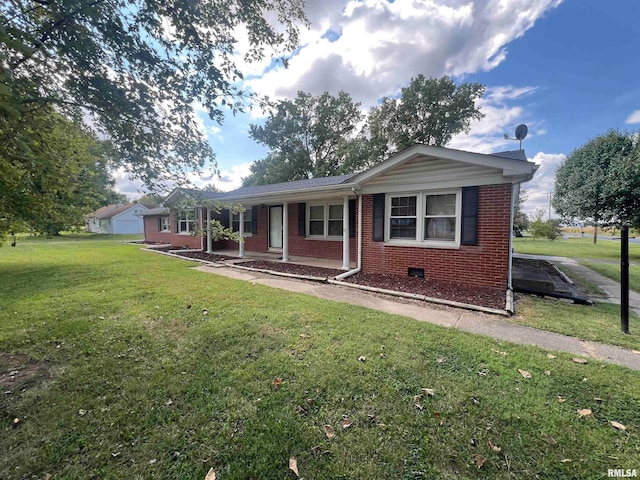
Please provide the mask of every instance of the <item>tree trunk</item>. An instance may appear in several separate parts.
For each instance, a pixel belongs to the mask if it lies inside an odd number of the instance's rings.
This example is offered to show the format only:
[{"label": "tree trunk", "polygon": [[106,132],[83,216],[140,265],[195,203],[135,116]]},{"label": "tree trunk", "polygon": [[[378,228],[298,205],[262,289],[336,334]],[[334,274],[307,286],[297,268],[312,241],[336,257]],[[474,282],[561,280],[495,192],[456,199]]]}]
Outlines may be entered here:
[{"label": "tree trunk", "polygon": [[597,244],[597,238],[598,228],[598,224],[596,221],[594,225],[593,244]]}]

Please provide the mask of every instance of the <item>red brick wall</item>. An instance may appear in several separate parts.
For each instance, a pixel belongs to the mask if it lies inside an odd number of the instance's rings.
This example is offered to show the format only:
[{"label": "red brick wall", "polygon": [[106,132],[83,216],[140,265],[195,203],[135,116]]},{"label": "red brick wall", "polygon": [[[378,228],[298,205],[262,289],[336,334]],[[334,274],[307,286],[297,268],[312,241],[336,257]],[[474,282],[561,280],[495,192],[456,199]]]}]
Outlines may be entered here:
[{"label": "red brick wall", "polygon": [[171,215],[170,220],[171,232],[160,232],[158,228],[158,220],[159,216],[144,216],[144,229],[145,241],[155,243],[170,244],[179,248],[186,247],[196,249],[201,249],[201,236],[183,235],[177,234],[173,231],[175,227],[173,215]]},{"label": "red brick wall", "polygon": [[510,224],[511,184],[479,186],[478,244],[474,246],[462,246],[458,249],[440,249],[420,247],[408,247],[392,246],[372,240],[373,224],[373,195],[363,195],[363,271],[370,273],[390,273],[407,276],[409,267],[424,268],[426,277],[453,282],[470,284],[476,286],[506,289],[507,283]]},{"label": "red brick wall", "polygon": [[[342,240],[312,240],[298,235],[298,203],[290,203],[288,208],[289,250],[289,255],[342,260]],[[269,206],[260,206],[258,209],[258,233],[246,238],[245,243],[245,248],[246,252],[264,252],[268,251],[268,224]],[[216,242],[214,249],[238,249],[237,243],[230,241]],[[357,245],[356,238],[350,238],[350,257],[351,261],[355,262],[357,258]]]}]

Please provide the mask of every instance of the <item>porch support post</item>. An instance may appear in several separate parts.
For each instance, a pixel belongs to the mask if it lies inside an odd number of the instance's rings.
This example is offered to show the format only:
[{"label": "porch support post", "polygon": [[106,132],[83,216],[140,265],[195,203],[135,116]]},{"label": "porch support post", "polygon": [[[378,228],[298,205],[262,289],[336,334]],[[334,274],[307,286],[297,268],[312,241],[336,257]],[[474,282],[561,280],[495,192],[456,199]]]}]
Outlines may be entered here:
[{"label": "porch support post", "polygon": [[245,256],[244,230],[244,211],[240,211],[239,214],[239,235],[240,239],[239,246],[239,257],[241,258]]},{"label": "porch support post", "polygon": [[342,269],[349,270],[350,268],[349,235],[349,197],[344,195],[343,202],[343,262]]},{"label": "porch support post", "polygon": [[211,210],[208,206],[207,209],[207,221],[206,225],[207,235],[207,253],[211,253],[212,251],[212,247],[211,226]]},{"label": "porch support post", "polygon": [[282,232],[283,236],[282,247],[282,261],[287,263],[289,259],[288,230],[288,203],[283,201],[282,210]]}]

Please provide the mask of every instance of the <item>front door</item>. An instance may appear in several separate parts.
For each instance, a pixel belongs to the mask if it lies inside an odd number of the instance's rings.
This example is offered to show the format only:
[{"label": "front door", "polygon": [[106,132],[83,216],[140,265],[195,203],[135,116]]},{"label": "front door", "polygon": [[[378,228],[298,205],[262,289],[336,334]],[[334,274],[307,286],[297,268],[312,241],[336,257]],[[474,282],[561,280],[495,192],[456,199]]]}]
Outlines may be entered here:
[{"label": "front door", "polygon": [[269,206],[269,249],[282,249],[282,244],[283,238],[282,236],[283,232],[282,217],[282,206]]}]

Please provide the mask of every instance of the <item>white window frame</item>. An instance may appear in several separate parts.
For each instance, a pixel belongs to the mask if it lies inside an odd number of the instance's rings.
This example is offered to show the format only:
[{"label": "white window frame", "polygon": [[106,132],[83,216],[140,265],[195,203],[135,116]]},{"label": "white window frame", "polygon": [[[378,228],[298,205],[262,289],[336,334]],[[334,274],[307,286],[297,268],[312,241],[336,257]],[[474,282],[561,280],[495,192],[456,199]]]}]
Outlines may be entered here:
[{"label": "white window frame", "polygon": [[[340,235],[334,235],[332,236],[328,235],[329,229],[329,206],[339,206],[343,216],[344,214],[344,204],[337,200],[333,201],[331,201],[320,203],[307,203],[306,210],[306,230],[307,234],[305,238],[310,239],[339,240],[343,239],[342,231]],[[323,207],[323,235],[311,235],[310,231],[311,215],[310,216],[311,207],[319,207]],[[339,221],[343,222],[343,217],[341,217]],[[339,219],[331,219],[336,221]]]},{"label": "white window frame", "polygon": [[170,216],[162,216],[161,219],[161,228],[160,232],[162,232],[167,233],[171,231],[171,225]]},{"label": "white window frame", "polygon": [[[196,224],[197,216],[195,211],[179,213],[181,214],[176,213],[177,235],[190,235],[196,228]],[[182,230],[181,225],[182,221],[186,223],[186,230]],[[193,223],[193,229],[190,228],[190,223]]]},{"label": "white window frame", "polygon": [[[253,219],[252,218],[253,214],[252,207],[246,207],[244,213],[244,237],[252,237],[253,223]],[[229,220],[232,231],[239,232],[239,212],[235,213],[229,211],[230,218]],[[238,223],[238,230],[234,229],[234,223]],[[249,215],[246,214],[249,213]],[[234,219],[237,218],[237,220]]]},{"label": "white window frame", "polygon": [[[389,241],[394,242],[398,241],[401,242],[414,242],[418,239],[419,233],[419,218],[421,209],[420,208],[420,193],[410,193],[408,194],[395,194],[387,196],[388,210],[388,230]],[[391,218],[416,218],[416,233],[413,239],[407,237],[395,238],[391,238]],[[416,198],[416,210],[414,216],[392,216],[392,204],[394,198],[404,198],[407,197],[412,197]]]},{"label": "white window frame", "polygon": [[[461,240],[462,198],[462,192],[460,188],[454,189],[432,190],[401,192],[386,195],[385,202],[385,243],[390,245],[403,246],[416,246],[428,248],[459,249]],[[455,236],[454,240],[426,239],[424,233],[426,214],[426,197],[432,195],[442,195],[445,194],[456,194],[455,225]],[[390,239],[391,225],[391,199],[397,197],[407,197],[410,196],[416,196],[416,239]]]}]

